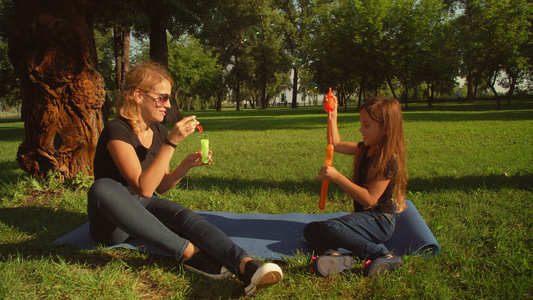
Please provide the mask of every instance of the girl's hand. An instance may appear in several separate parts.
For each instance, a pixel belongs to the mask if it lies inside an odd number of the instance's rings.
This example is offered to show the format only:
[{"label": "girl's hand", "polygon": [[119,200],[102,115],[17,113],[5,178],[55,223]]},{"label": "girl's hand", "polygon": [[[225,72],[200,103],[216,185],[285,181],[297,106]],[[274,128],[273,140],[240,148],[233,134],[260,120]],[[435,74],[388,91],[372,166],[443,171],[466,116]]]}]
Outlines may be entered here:
[{"label": "girl's hand", "polygon": [[[336,117],[337,115],[338,100],[336,96],[333,96],[335,105],[334,106],[334,110],[332,112],[332,117]],[[326,96],[328,95],[324,95],[323,104],[323,109],[326,113],[327,112],[326,107],[327,100]]]},{"label": "girl's hand", "polygon": [[196,127],[199,123],[195,118],[195,116],[191,116],[184,118],[175,124],[169,133],[167,137],[170,142],[174,144],[178,144],[191,134],[195,132]]},{"label": "girl's hand", "polygon": [[209,154],[209,163],[202,163],[202,151],[197,151],[190,154],[182,161],[182,164],[185,164],[189,169],[191,168],[200,166],[205,165],[210,165],[212,161],[212,152],[210,149]]},{"label": "girl's hand", "polygon": [[318,173],[318,175],[314,178],[319,180],[326,179],[332,181],[334,181],[342,175],[340,173],[335,167],[331,166],[322,166]]}]

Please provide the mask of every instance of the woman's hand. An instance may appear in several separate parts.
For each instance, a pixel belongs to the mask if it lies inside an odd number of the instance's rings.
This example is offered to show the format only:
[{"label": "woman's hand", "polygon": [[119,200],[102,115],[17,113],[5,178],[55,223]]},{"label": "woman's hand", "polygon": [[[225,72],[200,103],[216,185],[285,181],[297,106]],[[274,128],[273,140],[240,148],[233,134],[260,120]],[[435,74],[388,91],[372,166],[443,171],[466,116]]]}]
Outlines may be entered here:
[{"label": "woman's hand", "polygon": [[191,134],[195,132],[196,127],[199,123],[195,118],[195,116],[191,116],[184,118],[175,124],[169,133],[167,137],[170,142],[174,144],[178,144]]},{"label": "woman's hand", "polygon": [[182,160],[182,162],[171,172],[166,175],[157,189],[159,193],[163,194],[180,182],[187,173],[191,168],[206,165],[210,165],[212,161],[212,151],[209,151],[209,163],[201,163],[202,151],[197,151],[190,154]]},{"label": "woman's hand", "polygon": [[209,162],[207,163],[202,163],[202,151],[197,151],[190,154],[182,161],[182,164],[186,165],[189,169],[195,167],[205,165],[210,165],[212,161],[212,152],[210,149],[209,154]]}]

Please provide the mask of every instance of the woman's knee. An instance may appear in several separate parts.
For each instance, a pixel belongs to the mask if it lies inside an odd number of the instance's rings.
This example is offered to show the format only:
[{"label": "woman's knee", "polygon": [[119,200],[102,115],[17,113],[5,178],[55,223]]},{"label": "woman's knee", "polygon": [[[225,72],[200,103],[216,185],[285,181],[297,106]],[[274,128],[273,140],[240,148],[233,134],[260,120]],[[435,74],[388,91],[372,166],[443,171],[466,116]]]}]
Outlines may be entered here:
[{"label": "woman's knee", "polygon": [[95,181],[90,188],[88,193],[89,197],[89,198],[101,195],[104,195],[109,194],[110,191],[116,190],[117,186],[122,186],[121,184],[114,180],[109,178],[102,178]]},{"label": "woman's knee", "polygon": [[94,182],[89,190],[88,197],[90,201],[96,199],[102,199],[107,197],[118,192],[124,192],[129,193],[124,186],[117,181],[109,178],[100,178]]}]

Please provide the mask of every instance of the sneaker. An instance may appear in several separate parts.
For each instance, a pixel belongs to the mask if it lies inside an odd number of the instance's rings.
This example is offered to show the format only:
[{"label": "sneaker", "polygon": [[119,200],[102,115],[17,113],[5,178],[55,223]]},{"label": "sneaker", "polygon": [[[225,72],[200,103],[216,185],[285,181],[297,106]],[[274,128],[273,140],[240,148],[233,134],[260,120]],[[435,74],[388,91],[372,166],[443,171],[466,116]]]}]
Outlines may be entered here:
[{"label": "sneaker", "polygon": [[404,261],[399,257],[393,256],[391,257],[381,257],[374,260],[365,262],[363,269],[363,275],[365,276],[372,277],[386,271],[391,271],[404,264]]},{"label": "sneaker", "polygon": [[211,258],[205,254],[201,251],[193,256],[190,260],[184,262],[184,268],[189,271],[206,276],[206,277],[214,279],[224,279],[232,276],[233,275],[227,268],[220,264],[216,262]]},{"label": "sneaker", "polygon": [[354,264],[354,260],[353,257],[345,255],[324,255],[322,256],[317,256],[313,258],[313,266],[312,268],[314,272],[322,276],[331,276],[352,268]]},{"label": "sneaker", "polygon": [[245,266],[245,271],[243,275],[241,275],[241,279],[244,283],[245,287],[244,290],[246,295],[249,295],[263,289],[275,284],[281,280],[283,276],[281,268],[277,265],[273,263],[264,263],[258,260],[252,260],[247,262]]}]

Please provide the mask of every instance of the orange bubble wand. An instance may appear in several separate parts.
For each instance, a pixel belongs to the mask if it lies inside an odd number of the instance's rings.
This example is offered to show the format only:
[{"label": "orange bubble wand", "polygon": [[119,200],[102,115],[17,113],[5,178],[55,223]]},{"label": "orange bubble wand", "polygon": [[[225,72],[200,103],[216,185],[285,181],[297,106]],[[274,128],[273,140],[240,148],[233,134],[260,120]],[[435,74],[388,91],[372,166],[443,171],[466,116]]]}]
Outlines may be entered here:
[{"label": "orange bubble wand", "polygon": [[[331,87],[330,86],[326,99],[325,108],[328,113],[328,123],[329,141],[326,153],[325,166],[332,166],[332,163],[334,151],[334,147],[332,143],[331,115],[335,107],[335,99],[334,99]],[[320,196],[319,205],[319,209],[322,210],[325,208],[326,202],[329,183],[329,179],[323,179],[322,182]]]}]

